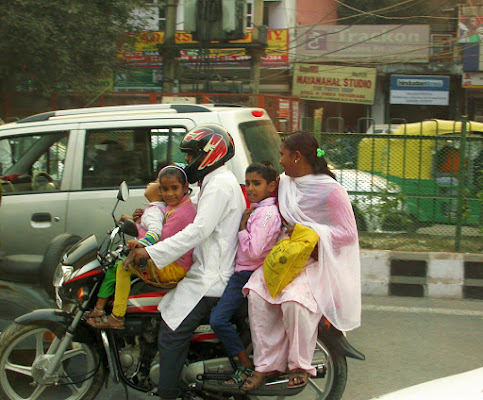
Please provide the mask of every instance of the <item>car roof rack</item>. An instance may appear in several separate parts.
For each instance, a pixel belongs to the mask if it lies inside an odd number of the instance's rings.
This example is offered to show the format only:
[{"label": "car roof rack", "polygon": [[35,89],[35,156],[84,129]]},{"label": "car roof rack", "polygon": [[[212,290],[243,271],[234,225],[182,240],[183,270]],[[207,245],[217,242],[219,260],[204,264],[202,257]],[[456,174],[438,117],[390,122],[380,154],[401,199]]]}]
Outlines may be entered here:
[{"label": "car roof rack", "polygon": [[37,122],[51,120],[49,119],[80,117],[89,117],[102,114],[108,116],[123,113],[136,113],[141,114],[144,112],[150,113],[161,112],[167,113],[168,112],[187,113],[200,112],[212,112],[213,105],[207,104],[200,105],[194,104],[157,104],[130,105],[114,106],[96,107],[72,109],[52,111],[38,114],[27,117],[16,122],[18,123]]}]

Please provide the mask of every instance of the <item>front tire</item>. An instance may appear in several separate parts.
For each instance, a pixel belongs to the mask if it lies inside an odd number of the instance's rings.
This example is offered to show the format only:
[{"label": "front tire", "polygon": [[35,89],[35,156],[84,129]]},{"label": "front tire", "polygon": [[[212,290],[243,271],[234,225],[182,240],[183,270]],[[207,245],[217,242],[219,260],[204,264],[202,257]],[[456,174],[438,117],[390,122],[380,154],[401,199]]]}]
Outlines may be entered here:
[{"label": "front tire", "polygon": [[51,299],[55,300],[55,290],[53,286],[53,278],[57,269],[64,255],[70,248],[81,240],[79,236],[67,233],[63,233],[54,238],[46,249],[43,260],[40,267],[40,280],[42,285]]},{"label": "front tire", "polygon": [[54,346],[58,343],[58,339],[46,328],[36,325],[23,325],[14,322],[0,335],[0,400],[26,400],[30,399],[47,400],[53,399],[72,400],[93,400],[101,388],[104,381],[105,372],[95,349],[83,343],[73,342],[64,354],[59,367],[55,372],[57,376],[49,383],[42,382],[45,370],[49,365],[49,349],[55,354]]}]

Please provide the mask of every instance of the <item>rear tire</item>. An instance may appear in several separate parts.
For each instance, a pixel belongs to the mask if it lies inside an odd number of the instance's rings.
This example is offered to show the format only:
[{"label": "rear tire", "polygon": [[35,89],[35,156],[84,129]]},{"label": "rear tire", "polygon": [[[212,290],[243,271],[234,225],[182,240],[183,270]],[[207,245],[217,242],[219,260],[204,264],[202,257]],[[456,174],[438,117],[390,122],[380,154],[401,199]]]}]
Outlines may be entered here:
[{"label": "rear tire", "polygon": [[324,365],[326,369],[326,375],[322,378],[315,377],[310,379],[304,392],[306,395],[306,390],[310,389],[314,392],[316,400],[339,400],[342,396],[346,385],[348,374],[346,358],[328,343],[324,342],[324,338],[319,335],[312,364]]},{"label": "rear tire", "polygon": [[43,378],[43,373],[50,363],[46,356],[47,351],[57,339],[52,340],[53,335],[48,329],[35,324],[29,325],[21,325],[13,322],[3,333],[0,337],[0,400],[21,400],[31,398],[42,400],[54,399],[59,400],[94,400],[104,381],[105,371],[99,360],[99,354],[95,349],[84,343],[72,343],[63,356],[63,360],[56,372],[59,376],[51,383],[46,385],[39,381],[38,377]]},{"label": "rear tire", "polygon": [[53,285],[53,278],[55,273],[61,262],[64,255],[70,248],[81,240],[79,236],[67,233],[63,233],[55,237],[51,242],[45,251],[43,260],[40,267],[40,282],[42,286],[46,291],[51,299],[55,299],[55,291]]}]

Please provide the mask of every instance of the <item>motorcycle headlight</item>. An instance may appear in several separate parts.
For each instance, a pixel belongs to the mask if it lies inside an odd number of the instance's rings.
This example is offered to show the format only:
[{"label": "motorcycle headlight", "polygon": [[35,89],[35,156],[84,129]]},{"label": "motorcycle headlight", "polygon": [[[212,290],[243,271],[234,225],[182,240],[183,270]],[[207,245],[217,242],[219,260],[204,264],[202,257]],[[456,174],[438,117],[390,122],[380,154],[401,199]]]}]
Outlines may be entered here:
[{"label": "motorcycle headlight", "polygon": [[55,287],[55,300],[56,304],[59,309],[62,309],[63,302],[61,297],[59,293],[59,287]]},{"label": "motorcycle headlight", "polygon": [[53,286],[57,288],[61,287],[66,279],[71,275],[73,271],[73,267],[72,266],[68,266],[60,265],[56,270],[54,274],[53,281]]}]

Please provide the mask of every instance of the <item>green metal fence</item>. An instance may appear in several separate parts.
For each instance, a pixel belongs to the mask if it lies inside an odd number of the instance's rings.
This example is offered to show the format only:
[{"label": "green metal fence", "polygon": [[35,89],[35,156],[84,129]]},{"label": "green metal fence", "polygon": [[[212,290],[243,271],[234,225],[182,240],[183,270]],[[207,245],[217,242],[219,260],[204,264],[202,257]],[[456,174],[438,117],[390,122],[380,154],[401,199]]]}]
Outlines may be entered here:
[{"label": "green metal fence", "polygon": [[371,126],[365,133],[342,133],[343,121],[338,118],[328,118],[322,133],[315,132],[329,162],[334,168],[337,178],[349,192],[361,232],[408,233],[415,237],[419,234],[453,239],[454,251],[462,251],[462,241],[474,242],[474,249],[483,251],[483,123],[468,121],[452,121],[430,120],[419,123],[394,124],[375,131],[373,121],[359,121],[357,126]]}]

